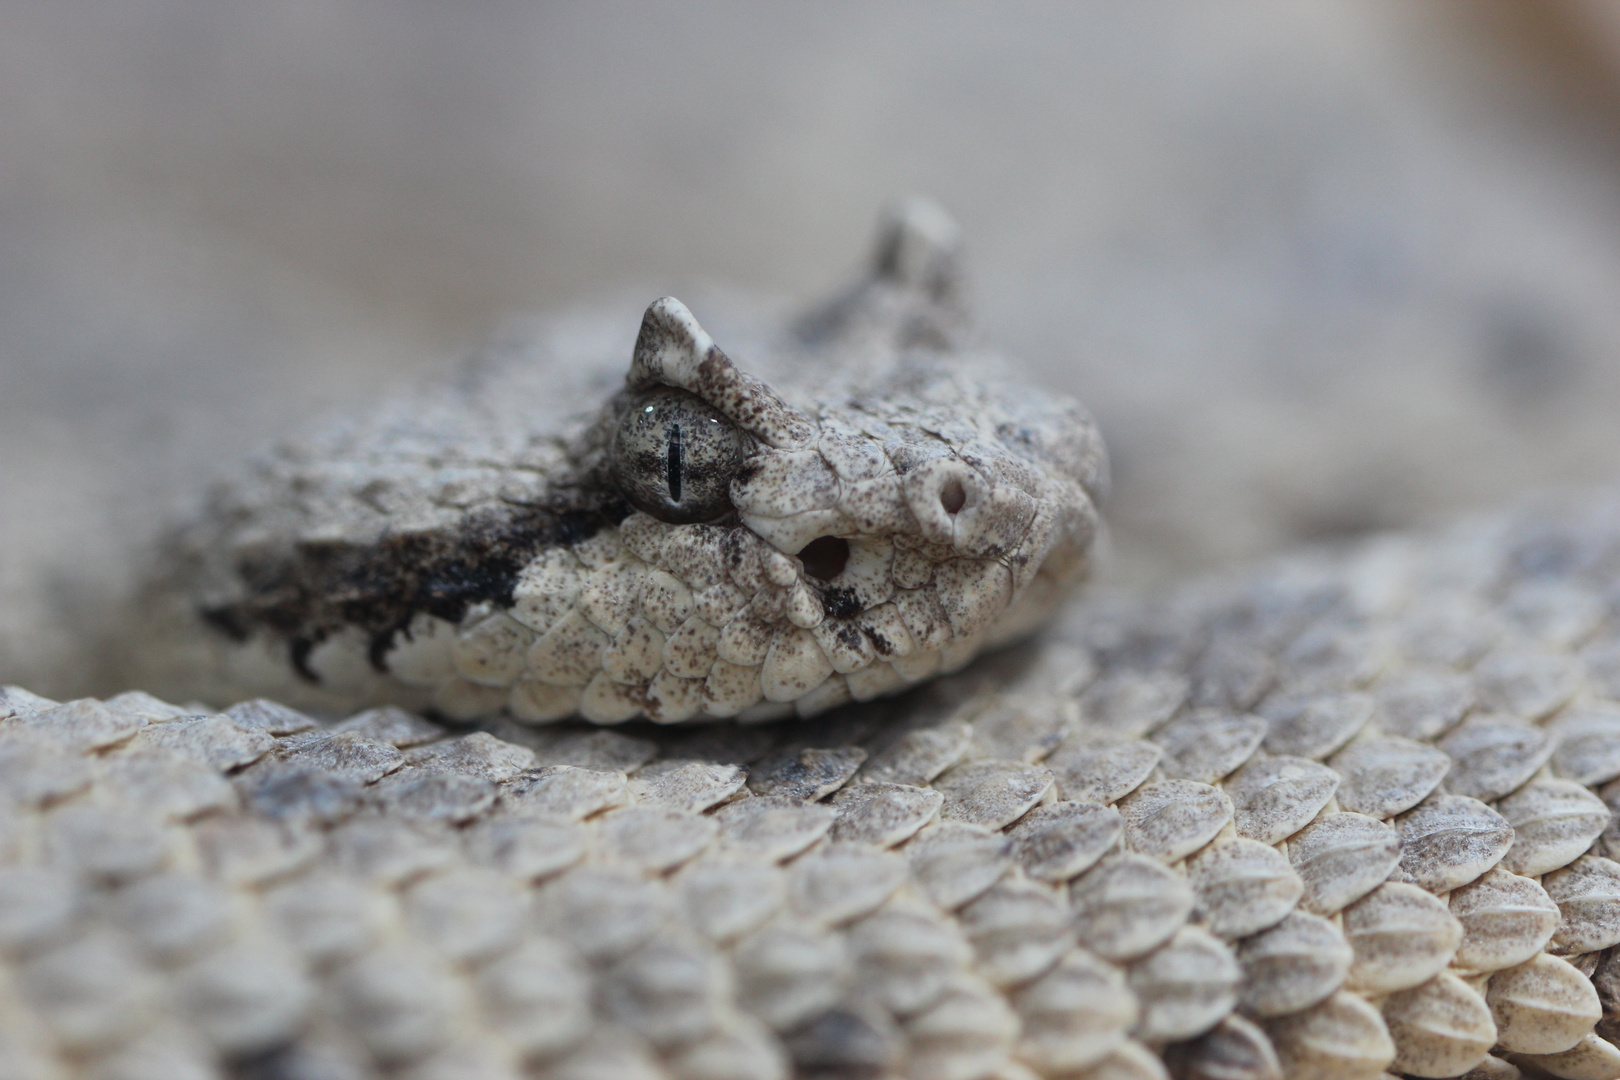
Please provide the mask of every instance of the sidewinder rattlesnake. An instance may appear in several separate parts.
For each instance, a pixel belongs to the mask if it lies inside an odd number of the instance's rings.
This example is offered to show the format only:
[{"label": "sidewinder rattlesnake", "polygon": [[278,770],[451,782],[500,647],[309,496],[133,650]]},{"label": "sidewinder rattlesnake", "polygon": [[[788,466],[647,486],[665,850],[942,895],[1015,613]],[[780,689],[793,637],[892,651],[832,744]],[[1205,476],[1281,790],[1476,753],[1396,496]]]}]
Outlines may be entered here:
[{"label": "sidewinder rattlesnake", "polygon": [[1620,498],[1602,495],[1511,510],[1428,536],[1381,536],[1140,597],[1063,604],[1090,564],[1107,470],[1097,430],[1077,404],[1034,388],[972,342],[957,299],[955,227],[931,204],[913,202],[885,226],[872,276],[767,346],[726,356],[676,300],[650,307],[624,384],[586,357],[497,356],[456,386],[405,400],[257,461],[171,542],[124,630],[129,693],[57,704],[10,686],[0,703],[0,1077],[654,1080],[1149,1078],[1620,1077],[1620,830]]}]

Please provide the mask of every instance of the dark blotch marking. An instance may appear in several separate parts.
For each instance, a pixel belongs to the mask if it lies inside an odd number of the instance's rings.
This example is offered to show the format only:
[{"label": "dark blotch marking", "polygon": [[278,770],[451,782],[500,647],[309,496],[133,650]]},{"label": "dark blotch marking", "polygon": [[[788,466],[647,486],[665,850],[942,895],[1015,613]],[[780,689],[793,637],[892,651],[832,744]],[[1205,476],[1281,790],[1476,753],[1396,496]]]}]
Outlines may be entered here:
[{"label": "dark blotch marking", "polygon": [[828,617],[843,619],[852,617],[860,613],[862,606],[854,589],[849,587],[838,587],[825,590],[822,597],[824,612]]},{"label": "dark blotch marking", "polygon": [[885,656],[893,655],[894,645],[882,634],[870,627],[863,627],[862,631],[871,643],[878,654]]},{"label": "dark blotch marking", "polygon": [[468,515],[450,529],[391,535],[370,546],[322,541],[296,544],[290,553],[244,559],[237,569],[249,595],[243,601],[199,612],[208,623],[238,641],[265,630],[286,641],[292,666],[312,684],[320,681],[308,662],[314,648],[338,630],[354,625],[367,635],[370,665],[383,672],[387,653],[415,615],[424,613],[456,623],[472,605],[483,602],[509,608],[521,569],[544,548],[581,543],[629,514],[625,501],[615,496],[584,506],[505,506]]}]

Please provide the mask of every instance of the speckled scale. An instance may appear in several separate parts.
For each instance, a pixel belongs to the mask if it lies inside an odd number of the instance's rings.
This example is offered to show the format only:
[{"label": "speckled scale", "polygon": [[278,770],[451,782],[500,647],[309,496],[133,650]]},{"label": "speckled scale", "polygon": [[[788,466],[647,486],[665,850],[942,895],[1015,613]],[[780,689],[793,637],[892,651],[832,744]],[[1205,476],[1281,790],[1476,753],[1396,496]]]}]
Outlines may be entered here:
[{"label": "speckled scale", "polygon": [[1447,791],[1486,801],[1498,799],[1514,791],[1530,779],[1552,756],[1554,745],[1547,732],[1524,724],[1486,715],[1470,718],[1437,743],[1453,759],[1453,768],[1446,778]]},{"label": "speckled scale", "polygon": [[1270,722],[1263,746],[1270,754],[1294,756],[1315,760],[1325,759],[1355,736],[1373,716],[1376,704],[1370,696],[1359,693],[1326,694],[1295,692],[1276,696],[1261,706],[1261,714]]},{"label": "speckled scale", "polygon": [[1159,745],[1145,740],[1097,736],[1088,731],[1071,736],[1041,763],[1054,772],[1061,797],[1072,801],[1111,804],[1129,794],[1146,780],[1162,756],[1164,750]]},{"label": "speckled scale", "polygon": [[1014,875],[1003,879],[957,910],[961,928],[975,951],[978,973],[994,986],[1005,988],[1022,984],[1042,974],[1075,946],[1075,934],[1066,902],[1058,889]]},{"label": "speckled scale", "polygon": [[1143,785],[1117,805],[1124,822],[1122,842],[1125,849],[1168,863],[1176,862],[1207,844],[1233,819],[1232,801],[1220,789],[1189,780],[1164,780]]},{"label": "speckled scale", "polygon": [[1012,868],[1010,844],[1006,838],[983,828],[965,823],[941,821],[922,830],[905,845],[904,852],[910,862],[914,875],[927,896],[941,909],[950,911],[968,902],[993,885]]},{"label": "speckled scale", "polygon": [[1294,912],[1272,927],[1237,944],[1236,955],[1244,976],[1239,990],[1241,1006],[1250,1016],[1272,1018],[1302,1012],[1331,996],[1342,984],[1352,964],[1352,951],[1342,935],[1329,921],[1305,912]]},{"label": "speckled scale", "polygon": [[1106,859],[1070,884],[1070,902],[1080,943],[1095,954],[1111,960],[1127,960],[1147,953],[1168,939],[1193,911],[1196,901],[1192,890],[1184,880],[1155,861],[1140,855],[1122,854]]},{"label": "speckled scale", "polygon": [[1496,803],[1495,808],[1514,829],[1514,840],[1502,863],[1507,870],[1529,877],[1538,877],[1568,864],[1588,851],[1610,822],[1611,812],[1601,799],[1579,784],[1568,780],[1547,779],[1533,781]]},{"label": "speckled scale", "polygon": [[1054,785],[1053,772],[1047,768],[1011,761],[981,760],[958,765],[937,778],[933,786],[944,795],[941,818],[995,829],[1003,827],[1017,820],[1049,795]]},{"label": "speckled scale", "polygon": [[863,846],[834,844],[823,847],[794,861],[788,869],[788,892],[790,905],[796,914],[836,926],[870,914],[905,884],[909,877],[909,868],[905,859],[899,855],[872,850]]},{"label": "speckled scale", "polygon": [[1083,873],[1114,848],[1124,824],[1116,810],[1098,804],[1063,801],[1036,808],[1008,830],[1013,840],[1012,854],[1028,875],[1038,880],[1053,882],[1067,881]]},{"label": "speckled scale", "polygon": [[1188,859],[1187,874],[1197,899],[1195,918],[1222,939],[1230,940],[1254,934],[1282,920],[1296,906],[1304,889],[1284,854],[1257,841],[1236,837],[1214,842]]},{"label": "speckled scale", "polygon": [[935,910],[913,900],[898,898],[851,925],[846,939],[849,956],[861,985],[877,1000],[898,1015],[913,1014],[939,999],[949,984],[972,959],[972,950],[957,928]]},{"label": "speckled scale", "polygon": [[1281,1066],[1270,1040],[1258,1025],[1234,1012],[1200,1037],[1168,1047],[1164,1056],[1174,1075],[1186,1077],[1190,1080],[1281,1080]]},{"label": "speckled scale", "polygon": [[1546,946],[1560,923],[1560,910],[1539,882],[1510,873],[1499,867],[1449,894],[1448,907],[1464,929],[1454,963],[1462,970],[1490,972],[1526,962]]},{"label": "speckled scale", "polygon": [[1166,749],[1158,765],[1167,777],[1191,780],[1207,784],[1216,783],[1249,760],[1266,736],[1268,724],[1262,718],[1251,715],[1235,715],[1207,709],[1193,711],[1160,728],[1152,739]]},{"label": "speckled scale", "polygon": [[1474,669],[1475,688],[1481,707],[1529,722],[1542,719],[1570,700],[1579,687],[1583,672],[1579,659],[1569,654],[1528,649],[1502,650],[1485,658]]},{"label": "speckled scale", "polygon": [[1097,681],[1081,698],[1082,714],[1088,724],[1099,731],[1124,738],[1139,737],[1153,732],[1171,718],[1187,697],[1188,683],[1184,677],[1170,673],[1142,673],[1128,671]]},{"label": "speckled scale", "polygon": [[1589,980],[1564,960],[1541,953],[1522,964],[1491,975],[1485,996],[1496,1025],[1498,1044],[1507,1051],[1534,1054],[1566,1052],[1590,1032],[1602,1013],[1598,997]]},{"label": "speckled scale", "polygon": [[1392,1068],[1420,1077],[1458,1076],[1482,1061],[1497,1039],[1497,1028],[1485,1000],[1462,979],[1443,972],[1419,986],[1394,993],[1382,1003],[1381,1012],[1396,1050]]},{"label": "speckled scale", "polygon": [[1442,751],[1410,739],[1388,737],[1358,740],[1337,753],[1327,763],[1343,778],[1335,794],[1342,809],[1385,820],[1411,808],[1432,792],[1452,766],[1451,759]]},{"label": "speckled scale", "polygon": [[1478,800],[1459,795],[1435,794],[1393,821],[1402,843],[1400,876],[1434,893],[1444,893],[1470,883],[1502,860],[1514,841],[1513,827],[1501,815]]},{"label": "speckled scale", "polygon": [[1132,963],[1127,970],[1127,980],[1138,1001],[1140,1013],[1133,1035],[1149,1043],[1192,1038],[1208,1030],[1235,1007],[1242,973],[1229,948],[1218,939],[1195,926],[1183,926],[1158,950]]},{"label": "speckled scale", "polygon": [[1324,815],[1288,839],[1289,860],[1305,886],[1301,904],[1305,910],[1320,915],[1333,915],[1381,884],[1402,860],[1402,839],[1394,828],[1365,815],[1340,813]]},{"label": "speckled scale", "polygon": [[1551,901],[1558,905],[1560,920],[1549,944],[1549,951],[1564,955],[1590,953],[1620,943],[1620,864],[1597,856],[1583,856],[1569,865],[1544,877],[1541,883]]},{"label": "speckled scale", "polygon": [[1562,713],[1551,723],[1556,744],[1551,763],[1558,774],[1581,784],[1594,786],[1604,784],[1620,775],[1620,709],[1610,705],[1599,705],[1586,708],[1572,708]]},{"label": "speckled scale", "polygon": [[1376,717],[1383,731],[1389,734],[1426,742],[1442,735],[1460,722],[1476,700],[1472,682],[1463,674],[1447,669],[1418,668],[1395,675],[1380,683],[1371,691],[1377,704]]},{"label": "speckled scale", "polygon": [[1309,1009],[1267,1022],[1264,1026],[1282,1064],[1285,1076],[1298,1080],[1375,1080],[1394,1059],[1395,1048],[1379,1012],[1359,997],[1341,991]]},{"label": "speckled scale", "polygon": [[773,862],[784,860],[806,849],[829,831],[836,816],[831,807],[802,803],[785,796],[757,796],[729,804],[716,812],[720,842],[729,848],[747,856]]},{"label": "speckled scale", "polygon": [[1073,950],[1040,978],[1014,992],[1011,1000],[1021,1026],[1018,1048],[1019,1056],[1035,1067],[1056,1074],[1086,1069],[1102,1062],[1121,1047],[1139,1015],[1139,1004],[1119,969],[1081,950]]},{"label": "speckled scale", "polygon": [[871,782],[845,787],[831,799],[836,815],[829,837],[836,841],[860,842],[887,848],[903,843],[936,818],[943,803],[943,795],[931,789],[881,782]]},{"label": "speckled scale", "polygon": [[1326,765],[1304,759],[1279,756],[1252,761],[1222,784],[1234,804],[1234,823],[1239,834],[1269,845],[1278,843],[1294,834],[1311,822],[1333,797],[1343,778]]},{"label": "speckled scale", "polygon": [[1342,911],[1342,929],[1353,955],[1347,983],[1352,989],[1371,994],[1387,993],[1419,986],[1446,968],[1456,955],[1463,938],[1463,926],[1444,901],[1413,885],[1388,881]]}]

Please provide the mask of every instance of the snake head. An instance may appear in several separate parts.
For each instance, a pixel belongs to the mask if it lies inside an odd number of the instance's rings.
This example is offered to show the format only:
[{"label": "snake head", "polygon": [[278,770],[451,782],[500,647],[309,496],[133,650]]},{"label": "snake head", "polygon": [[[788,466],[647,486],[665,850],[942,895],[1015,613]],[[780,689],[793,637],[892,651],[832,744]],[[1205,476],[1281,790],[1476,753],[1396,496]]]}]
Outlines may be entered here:
[{"label": "snake head", "polygon": [[982,649],[1034,628],[1084,574],[1105,473],[1102,441],[1077,402],[1037,389],[966,341],[956,273],[956,229],[931,203],[902,203],[891,215],[870,274],[742,369],[674,299],[658,299],[646,311],[622,387],[595,411],[576,410],[597,391],[609,356],[521,354],[266,455],[180,533],[138,609],[175,632],[144,633],[182,697],[268,695],[333,712],[388,700],[464,721],[503,712],[529,724],[580,716],[597,723],[804,716],[847,700],[873,698],[961,666]]},{"label": "snake head", "polygon": [[1098,522],[1095,502],[1105,481],[1104,455],[1095,427],[1077,403],[1020,384],[993,358],[925,347],[819,376],[842,389],[830,396],[814,377],[790,378],[779,388],[738,368],[679,301],[666,297],[649,306],[639,333],[625,390],[611,412],[610,471],[635,511],[618,525],[625,550],[650,569],[643,587],[642,612],[662,640],[657,671],[640,691],[625,689],[619,713],[637,699],[648,716],[667,723],[698,716],[806,714],[846,700],[875,697],[964,664],[983,648],[1030,630],[1082,575]]}]

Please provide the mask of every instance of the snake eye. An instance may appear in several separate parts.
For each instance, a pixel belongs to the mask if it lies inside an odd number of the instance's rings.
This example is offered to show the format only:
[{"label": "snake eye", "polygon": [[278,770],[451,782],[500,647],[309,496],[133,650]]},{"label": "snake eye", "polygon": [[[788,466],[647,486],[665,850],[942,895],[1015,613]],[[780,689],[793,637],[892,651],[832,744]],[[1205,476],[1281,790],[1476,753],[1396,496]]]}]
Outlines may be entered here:
[{"label": "snake eye", "polygon": [[636,508],[669,523],[690,523],[714,520],[730,510],[729,484],[742,463],[744,438],[734,424],[710,404],[685,390],[662,388],[637,396],[619,420],[611,448],[612,474],[627,498]]}]

